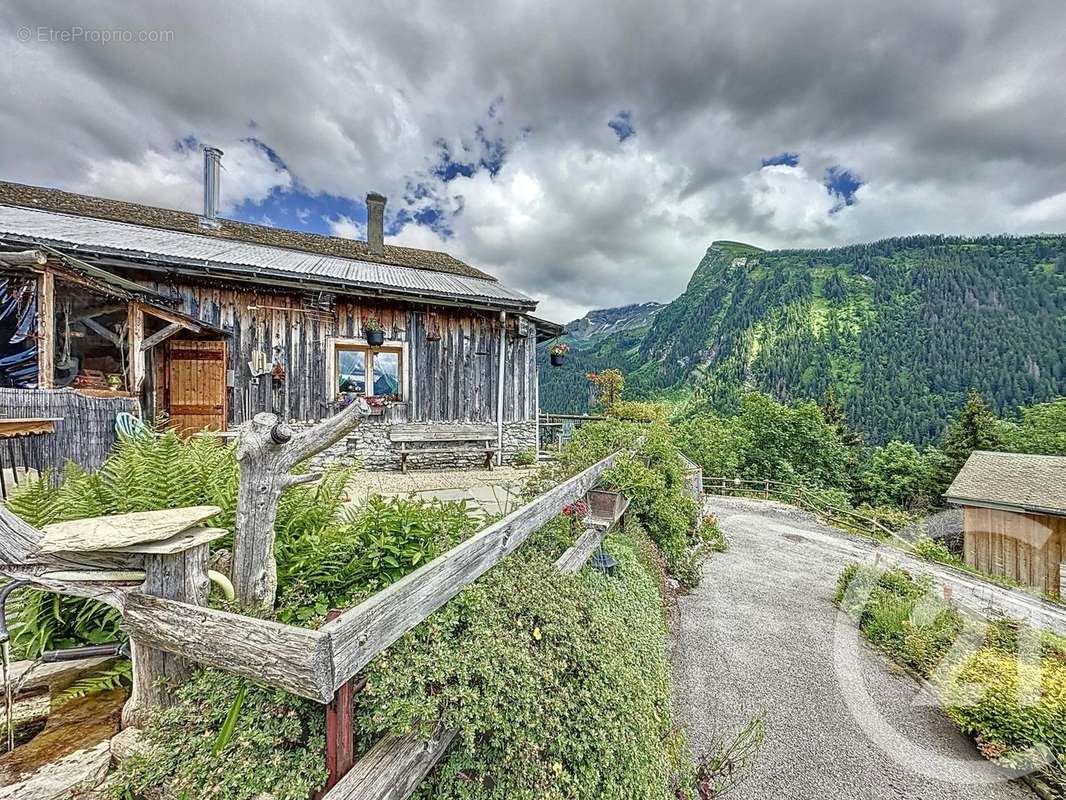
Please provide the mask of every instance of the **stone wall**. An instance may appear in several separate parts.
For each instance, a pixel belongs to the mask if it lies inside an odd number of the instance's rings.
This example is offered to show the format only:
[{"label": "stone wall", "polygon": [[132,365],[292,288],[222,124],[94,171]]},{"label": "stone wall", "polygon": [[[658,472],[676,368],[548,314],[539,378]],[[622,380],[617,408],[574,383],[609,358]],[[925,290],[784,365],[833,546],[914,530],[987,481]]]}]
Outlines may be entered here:
[{"label": "stone wall", "polygon": [[[315,458],[315,468],[337,463],[350,464],[361,464],[364,469],[373,471],[400,470],[400,457],[388,435],[393,423],[377,420],[372,417],[362,423],[353,434],[341,440]],[[460,444],[456,447],[470,446],[470,453],[455,454],[451,453],[408,456],[408,470],[421,469],[479,468],[484,466],[484,453],[476,451],[472,446]],[[504,464],[514,463],[517,453],[523,450],[537,451],[537,421],[530,420],[517,422],[505,423],[503,441]],[[296,423],[292,427],[303,428],[310,427],[312,423]]]}]

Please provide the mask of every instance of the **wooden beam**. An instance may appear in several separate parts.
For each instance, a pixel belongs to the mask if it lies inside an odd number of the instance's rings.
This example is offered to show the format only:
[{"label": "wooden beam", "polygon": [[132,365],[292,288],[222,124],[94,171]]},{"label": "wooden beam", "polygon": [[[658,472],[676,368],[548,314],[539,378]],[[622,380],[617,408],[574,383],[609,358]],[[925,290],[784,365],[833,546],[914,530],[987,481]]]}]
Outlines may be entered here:
[{"label": "wooden beam", "polygon": [[38,388],[53,389],[54,381],[55,326],[54,311],[54,275],[50,272],[46,271],[38,276],[37,287],[37,332]]},{"label": "wooden beam", "polygon": [[170,323],[169,325],[145,338],[141,343],[140,348],[142,353],[158,345],[167,339],[185,328],[177,323]]},{"label": "wooden beam", "polygon": [[334,654],[334,689],[338,688],[380,653],[516,549],[533,533],[562,511],[563,506],[581,498],[621,456],[615,453],[545,493],[428,564],[409,574],[320,629],[320,633],[328,635],[332,641]]},{"label": "wooden beam", "polygon": [[88,308],[78,312],[71,317],[71,322],[79,322],[83,320],[126,310],[129,303],[121,302],[123,303],[114,303]]},{"label": "wooden beam", "polygon": [[428,772],[444,753],[458,732],[438,724],[428,740],[421,740],[413,735],[384,737],[372,747],[338,783],[323,796],[322,800],[404,800],[410,796]]},{"label": "wooden beam", "polygon": [[27,251],[7,252],[0,253],[0,264],[4,264],[12,266],[44,266],[47,262],[47,256],[44,252],[37,250],[25,250]]},{"label": "wooden beam", "polygon": [[145,304],[137,304],[143,312],[173,324],[176,324],[195,333],[199,333],[203,331],[203,327],[183,316],[157,307]]},{"label": "wooden beam", "polygon": [[227,670],[324,704],[332,700],[335,690],[330,659],[330,639],[325,633],[133,592],[126,598],[123,626],[138,643],[184,657],[190,661]]},{"label": "wooden beam", "polygon": [[563,574],[574,574],[578,572],[601,544],[607,532],[608,528],[604,526],[590,526],[578,539],[573,546],[566,551],[556,562],[556,569]]},{"label": "wooden beam", "polygon": [[144,351],[141,346],[144,339],[144,320],[143,305],[136,303],[130,303],[128,310],[127,324],[128,350],[127,357],[128,379],[128,391],[137,396],[140,392],[145,374],[145,360]]},{"label": "wooden beam", "polygon": [[122,337],[91,318],[87,318],[79,321],[79,323],[98,335],[112,343],[117,348],[121,349],[125,347],[125,343]]}]

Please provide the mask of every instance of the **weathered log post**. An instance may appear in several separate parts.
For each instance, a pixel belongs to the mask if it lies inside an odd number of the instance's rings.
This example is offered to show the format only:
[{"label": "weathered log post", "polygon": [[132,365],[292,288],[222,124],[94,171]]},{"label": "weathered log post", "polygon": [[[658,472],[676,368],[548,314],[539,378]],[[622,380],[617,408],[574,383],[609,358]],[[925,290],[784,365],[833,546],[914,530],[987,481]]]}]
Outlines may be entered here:
[{"label": "weathered log post", "polygon": [[[175,691],[190,678],[193,665],[182,657],[151,647],[139,644],[134,636],[130,639],[133,672],[131,694],[122,712],[123,727],[138,724],[138,711],[147,706],[165,707],[173,704]],[[199,606],[207,605],[210,586],[207,570],[209,555],[209,544],[203,543],[177,553],[167,554],[144,554],[145,579],[141,590],[146,594]]]},{"label": "weathered log post", "polygon": [[237,449],[240,477],[231,576],[237,600],[242,606],[271,608],[274,602],[277,582],[274,553],[276,516],[280,495],[287,487],[316,480],[321,473],[289,474],[296,465],[327,448],[352,431],[369,415],[369,407],[364,399],[359,398],[345,409],[305,432],[297,434],[274,414],[264,413],[257,414],[246,431],[242,432]]}]

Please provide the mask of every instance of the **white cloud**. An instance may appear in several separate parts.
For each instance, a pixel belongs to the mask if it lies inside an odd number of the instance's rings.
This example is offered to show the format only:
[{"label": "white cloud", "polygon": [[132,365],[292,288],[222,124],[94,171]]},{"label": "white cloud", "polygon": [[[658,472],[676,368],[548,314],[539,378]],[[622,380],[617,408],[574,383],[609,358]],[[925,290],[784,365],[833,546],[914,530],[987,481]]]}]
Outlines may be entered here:
[{"label": "white cloud", "polygon": [[[0,177],[193,210],[201,205],[199,154],[172,146],[189,136],[224,148],[223,209],[295,186],[356,199],[371,190],[387,193],[392,215],[405,208],[405,194],[419,181],[429,193],[406,208],[440,207],[455,213],[446,249],[539,298],[545,315],[565,319],[589,308],[671,297],[680,291],[711,240],[731,237],[770,247],[836,244],[920,232],[971,233],[1066,229],[1066,139],[1061,132],[1066,103],[1066,6],[1059,0],[960,4],[955,0],[901,0],[897,3],[809,1],[799,15],[792,0],[658,4],[605,0],[583,3],[358,4],[262,5],[250,13],[238,4],[103,1],[86,10],[61,0],[13,0],[0,6]],[[168,45],[18,42],[20,26],[64,29],[72,27],[173,30]],[[457,159],[475,163],[498,138],[508,150],[502,170],[443,183],[429,173],[443,140]],[[821,175],[834,164],[864,176],[855,204],[835,212]],[[440,248],[438,235],[409,225],[395,241]],[[606,123],[625,109],[637,133],[621,145]],[[800,167],[760,169],[761,159],[785,151],[800,153]],[[329,222],[337,235],[363,237],[362,227],[346,216]],[[271,147],[289,168],[280,171],[249,136]]]}]

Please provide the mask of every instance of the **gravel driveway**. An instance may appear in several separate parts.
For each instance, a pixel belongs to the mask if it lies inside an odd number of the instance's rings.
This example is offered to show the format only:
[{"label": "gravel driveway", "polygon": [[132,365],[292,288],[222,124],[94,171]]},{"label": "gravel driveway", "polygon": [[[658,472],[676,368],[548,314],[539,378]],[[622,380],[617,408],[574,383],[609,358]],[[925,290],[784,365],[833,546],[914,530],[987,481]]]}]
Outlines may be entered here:
[{"label": "gravel driveway", "polygon": [[680,599],[679,618],[672,647],[677,712],[698,754],[717,737],[728,738],[762,708],[766,714],[767,736],[750,779],[731,796],[738,798],[904,798],[1033,800],[1035,795],[1021,783],[1009,782],[980,758],[975,748],[910,676],[902,675],[887,659],[857,638],[853,625],[840,625],[831,599],[841,567],[866,551],[851,538],[818,523],[811,515],[789,506],[741,499],[711,498],[707,505],[719,518],[731,546],[727,553],[714,555],[706,562],[701,587]]}]

